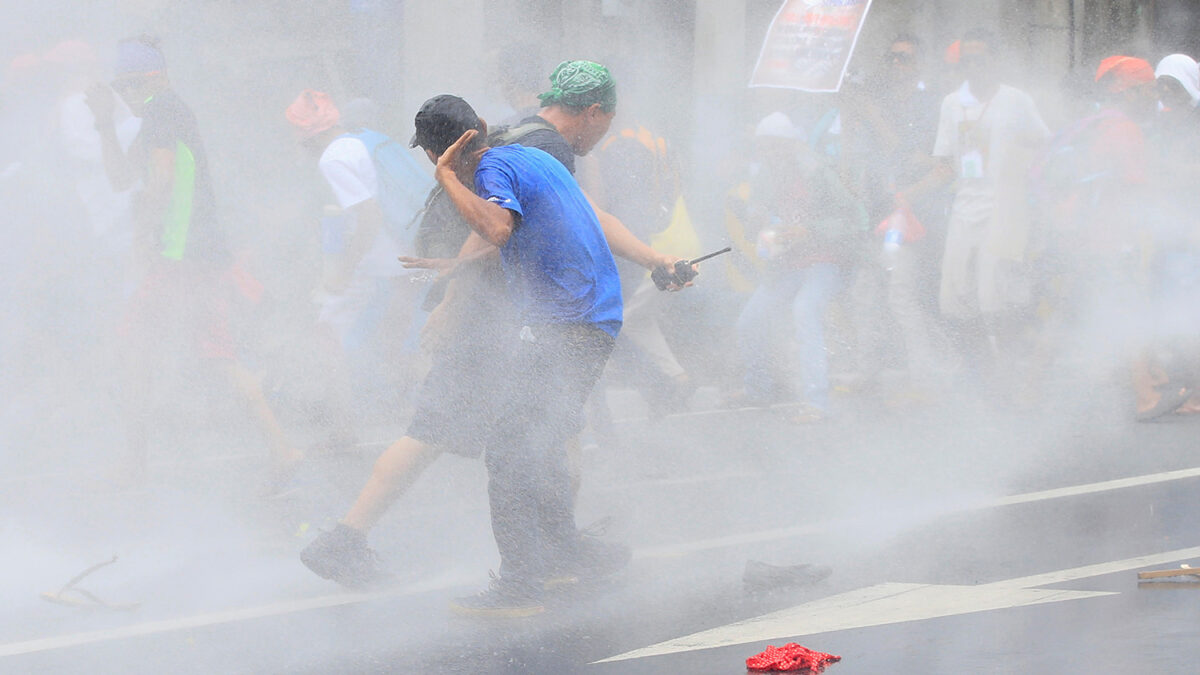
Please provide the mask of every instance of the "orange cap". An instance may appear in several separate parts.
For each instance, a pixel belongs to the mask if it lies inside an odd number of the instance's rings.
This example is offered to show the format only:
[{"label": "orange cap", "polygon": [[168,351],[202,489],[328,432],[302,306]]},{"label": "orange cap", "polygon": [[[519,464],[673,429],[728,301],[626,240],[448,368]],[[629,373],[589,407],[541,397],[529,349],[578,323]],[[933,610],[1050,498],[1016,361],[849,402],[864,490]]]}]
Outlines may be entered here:
[{"label": "orange cap", "polygon": [[1095,76],[1095,82],[1104,81],[1106,90],[1111,93],[1118,93],[1139,85],[1155,81],[1154,68],[1145,60],[1134,57],[1119,55],[1115,55],[1106,58],[1100,63]]},{"label": "orange cap", "polygon": [[10,83],[29,79],[34,75],[43,64],[43,60],[36,53],[24,53],[15,57],[8,65],[5,71],[5,80]]},{"label": "orange cap", "polygon": [[946,49],[944,55],[944,59],[947,64],[955,64],[959,63],[961,55],[961,40],[954,40]]},{"label": "orange cap", "polygon": [[97,56],[91,45],[81,40],[68,40],[59,43],[46,52],[43,59],[49,63],[73,66],[81,66],[94,65],[97,61]]}]

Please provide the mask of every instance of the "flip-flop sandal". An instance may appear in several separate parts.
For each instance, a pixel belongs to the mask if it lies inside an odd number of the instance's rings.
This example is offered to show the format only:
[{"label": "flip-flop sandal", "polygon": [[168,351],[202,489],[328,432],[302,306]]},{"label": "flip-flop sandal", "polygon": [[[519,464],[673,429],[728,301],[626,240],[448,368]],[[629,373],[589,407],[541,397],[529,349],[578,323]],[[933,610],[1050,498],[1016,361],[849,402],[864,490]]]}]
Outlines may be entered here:
[{"label": "flip-flop sandal", "polygon": [[1152,408],[1136,414],[1135,419],[1139,422],[1148,422],[1173,412],[1185,403],[1192,395],[1192,390],[1187,387],[1177,387],[1162,394],[1159,400]]},{"label": "flip-flop sandal", "polygon": [[84,589],[77,586],[79,582],[97,570],[117,562],[118,558],[114,555],[110,560],[99,563],[88,568],[68,581],[64,586],[57,591],[45,592],[40,594],[41,598],[49,602],[61,605],[80,608],[98,608],[121,611],[129,611],[137,609],[141,604],[136,602],[120,603],[109,602]]}]

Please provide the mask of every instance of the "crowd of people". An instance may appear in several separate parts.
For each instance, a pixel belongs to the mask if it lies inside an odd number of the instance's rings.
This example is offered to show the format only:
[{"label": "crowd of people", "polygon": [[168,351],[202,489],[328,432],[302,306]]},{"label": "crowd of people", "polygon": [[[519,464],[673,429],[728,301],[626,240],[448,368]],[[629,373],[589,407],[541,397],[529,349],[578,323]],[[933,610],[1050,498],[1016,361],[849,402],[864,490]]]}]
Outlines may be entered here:
[{"label": "crowd of people", "polygon": [[[406,144],[372,127],[362,101],[337,102],[327,93],[307,88],[280,114],[329,191],[316,229],[324,262],[307,326],[328,355],[321,421],[333,442],[351,443],[362,398],[381,392],[405,434],[386,448],[351,508],[301,552],[302,562],[320,576],[357,588],[383,580],[366,535],[430,462],[443,452],[484,460],[500,570],[484,592],[454,601],[461,613],[518,616],[541,612],[547,588],[615,573],[629,562],[630,550],[580,531],[573,516],[583,432],[607,430],[604,372],[618,367],[644,395],[652,418],[679,410],[706,379],[690,371],[663,306],[694,283],[728,286],[738,306],[721,307],[734,349],[715,358],[738,363],[736,382],[720,381],[726,406],[774,407],[792,424],[838,424],[837,392],[893,391],[896,405],[930,405],[967,386],[1002,404],[1035,408],[1064,362],[1126,382],[1136,419],[1200,412],[1194,389],[1200,358],[1200,228],[1192,221],[1199,135],[1200,66],[1178,53],[1157,63],[1119,54],[1102,60],[1064,127],[1052,130],[1034,97],[1001,77],[995,37],[974,29],[947,49],[944,81],[933,85],[921,77],[922,42],[904,33],[838,95],[805,95],[764,115],[754,124],[744,169],[727,194],[724,238],[735,254],[697,267],[689,262],[703,252],[684,202],[684,171],[669,141],[631,119],[617,125],[617,81],[603,64],[569,59],[547,73],[545,92],[515,92],[514,115],[490,127],[469,102],[448,93],[431,98],[414,115],[415,136]],[[285,493],[306,458],[265,392],[240,320],[252,314],[264,288],[223,235],[209,161],[195,115],[171,87],[164,55],[154,38],[134,37],[118,43],[113,80],[105,85],[90,45],[71,41],[12,63],[5,86],[26,96],[4,101],[10,129],[50,125],[56,147],[48,152],[43,137],[5,139],[0,194],[33,221],[19,233],[27,262],[59,258],[64,275],[30,274],[15,257],[8,266],[8,292],[52,309],[4,337],[6,354],[21,354],[66,320],[111,353],[127,449],[114,477],[127,485],[144,481],[161,387],[181,385],[180,369],[204,373],[258,423],[270,448],[264,495]],[[4,361],[10,389],[32,375]],[[849,350],[832,347],[831,331],[851,336]],[[61,241],[90,242],[87,247],[55,250]]]},{"label": "crowd of people", "polygon": [[[1094,386],[1121,380],[1138,421],[1198,411],[1192,396],[1198,313],[1190,298],[1195,285],[1197,230],[1189,219],[1187,181],[1195,175],[1197,63],[1185,54],[1168,55],[1155,67],[1143,59],[1118,54],[1101,60],[1086,87],[1072,87],[1065,124],[1056,132],[1048,125],[1034,97],[1004,80],[996,37],[982,29],[969,32],[945,51],[945,96],[920,76],[921,42],[910,34],[897,35],[879,65],[845,88],[806,131],[782,110],[766,115],[755,128],[753,172],[729,197],[729,233],[740,248],[759,257],[740,271],[755,283],[736,323],[745,387],[730,394],[731,404],[766,405],[799,396],[802,404],[788,414],[794,422],[816,422],[834,415],[830,391],[891,392],[889,402],[899,406],[935,402],[953,390],[974,389],[999,404],[1035,411],[1068,368]],[[853,344],[839,379],[831,381],[829,354],[836,351],[825,337],[831,301],[842,304]],[[776,326],[791,316],[797,378],[790,376]],[[898,372],[900,383],[884,387],[881,375]]]}]

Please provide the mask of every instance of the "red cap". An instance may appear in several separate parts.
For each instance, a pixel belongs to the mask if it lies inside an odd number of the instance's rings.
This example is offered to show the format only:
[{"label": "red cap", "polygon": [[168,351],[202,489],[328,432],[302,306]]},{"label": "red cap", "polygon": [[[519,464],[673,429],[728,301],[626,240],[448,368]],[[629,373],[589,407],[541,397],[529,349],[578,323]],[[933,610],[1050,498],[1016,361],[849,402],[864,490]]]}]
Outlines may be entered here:
[{"label": "red cap", "polygon": [[1139,58],[1120,55],[1115,55],[1104,59],[1100,64],[1096,72],[1095,81],[1100,82],[1104,80],[1106,90],[1111,93],[1118,93],[1137,86],[1155,81],[1154,68],[1146,61]]},{"label": "red cap", "polygon": [[340,122],[340,113],[328,94],[306,88],[285,111],[285,115],[288,121],[296,127],[302,140],[306,140],[334,127]]}]

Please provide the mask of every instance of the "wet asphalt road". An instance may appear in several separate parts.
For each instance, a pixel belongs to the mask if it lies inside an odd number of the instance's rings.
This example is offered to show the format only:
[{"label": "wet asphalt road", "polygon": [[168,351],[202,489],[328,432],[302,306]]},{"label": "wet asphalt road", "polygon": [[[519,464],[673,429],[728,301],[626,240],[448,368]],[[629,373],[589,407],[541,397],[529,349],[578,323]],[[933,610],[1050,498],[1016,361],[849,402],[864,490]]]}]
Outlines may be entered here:
[{"label": "wet asphalt road", "polygon": [[[963,396],[928,407],[895,409],[875,400],[844,400],[841,415],[821,425],[798,427],[783,421],[783,410],[713,411],[713,393],[701,392],[691,413],[654,422],[640,418],[637,398],[615,396],[619,440],[585,452],[580,524],[608,517],[608,536],[632,544],[636,556],[629,570],[609,583],[559,592],[541,617],[506,621],[457,620],[446,609],[448,599],[478,590],[498,563],[489,532],[481,464],[451,457],[440,459],[372,536],[372,543],[400,580],[387,592],[351,595],[309,574],[295,559],[300,547],[344,509],[369,469],[376,450],[313,459],[304,471],[305,488],[291,499],[265,503],[251,497],[257,458],[226,450],[160,459],[147,492],[117,495],[94,487],[86,472],[27,479],[11,474],[5,484],[0,538],[9,570],[0,583],[0,672],[744,673],[744,660],[769,645],[793,641],[843,657],[827,673],[1192,673],[1200,659],[1200,585],[1138,583],[1135,572],[1200,562],[1200,473],[1178,472],[1200,466],[1200,418],[1139,425],[1127,421],[1122,401],[1101,391],[1084,399],[1058,399],[1037,414]],[[140,602],[133,612],[60,607],[36,597],[115,551],[122,559],[81,584],[107,600]],[[834,574],[818,584],[750,592],[741,583],[746,561],[829,564]],[[673,653],[644,656],[634,651],[688,637]],[[773,613],[784,616],[743,628],[728,626]]]}]

